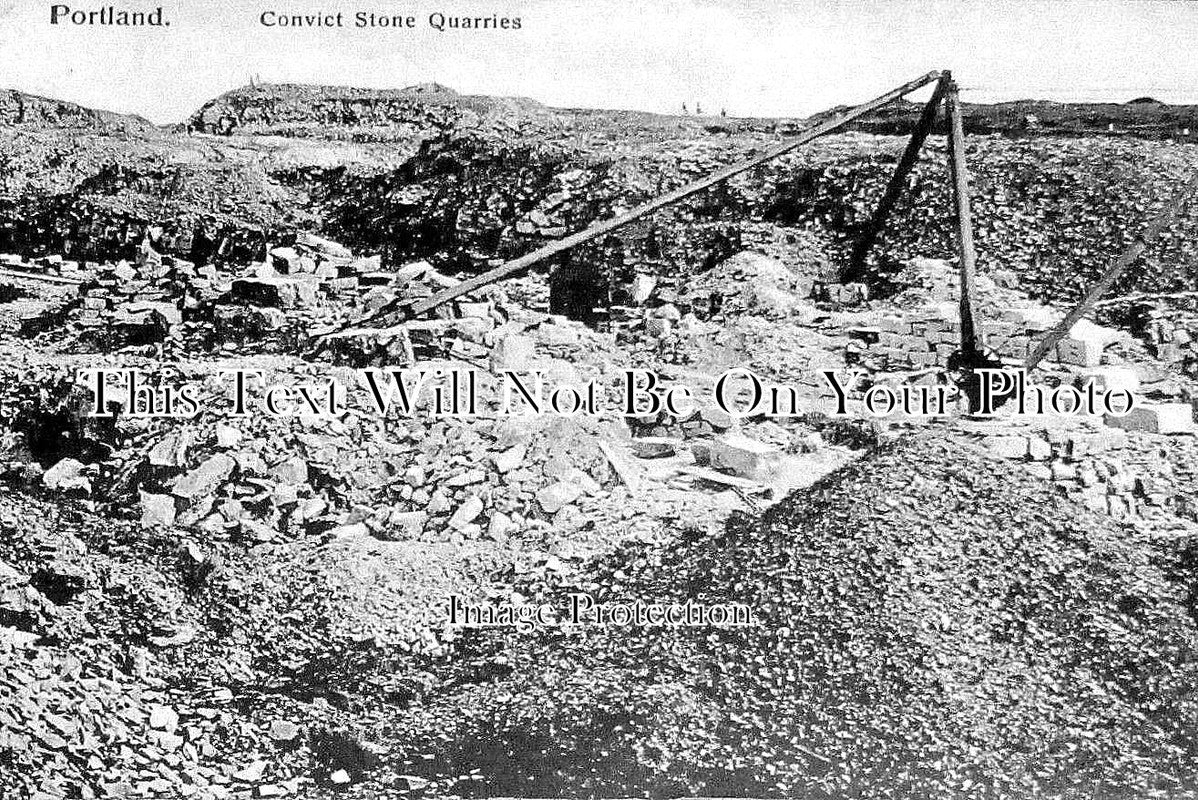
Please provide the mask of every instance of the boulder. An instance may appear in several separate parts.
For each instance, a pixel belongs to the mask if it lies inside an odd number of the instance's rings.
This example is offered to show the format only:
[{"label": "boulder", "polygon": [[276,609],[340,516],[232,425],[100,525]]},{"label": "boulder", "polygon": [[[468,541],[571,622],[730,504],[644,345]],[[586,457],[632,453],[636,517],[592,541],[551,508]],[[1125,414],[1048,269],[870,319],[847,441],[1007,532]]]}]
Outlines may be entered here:
[{"label": "boulder", "polygon": [[497,471],[502,474],[507,473],[519,467],[524,461],[526,454],[528,448],[524,445],[517,445],[503,451],[494,457],[494,463]]},{"label": "boulder", "polygon": [[46,487],[52,490],[68,492],[73,491],[80,491],[86,494],[91,492],[91,484],[89,478],[83,473],[87,466],[73,458],[64,458],[51,467],[43,474],[42,479]]},{"label": "boulder", "polygon": [[718,438],[712,443],[709,456],[711,466],[751,480],[765,480],[775,474],[781,465],[782,454],[779,448],[749,438],[740,434],[727,434]]},{"label": "boulder", "polygon": [[309,478],[309,466],[307,461],[298,456],[294,456],[271,467],[270,475],[282,483],[287,484],[302,484],[307,482]]},{"label": "boulder", "polygon": [[176,508],[174,498],[170,495],[141,492],[140,496],[141,516],[141,523],[144,528],[160,528],[174,525],[176,518]]},{"label": "boulder", "polygon": [[163,705],[155,705],[150,710],[148,725],[153,730],[172,732],[177,728],[179,721],[178,713],[171,707]]},{"label": "boulder", "polygon": [[657,286],[657,279],[655,276],[643,275],[638,275],[634,280],[630,291],[632,302],[636,305],[643,305],[649,300]]},{"label": "boulder", "polygon": [[169,435],[156,442],[147,455],[148,464],[152,467],[166,469],[180,469],[184,464],[188,447],[190,443],[180,436]]},{"label": "boulder", "polygon": [[285,742],[295,740],[300,734],[300,727],[294,723],[283,720],[274,720],[270,727],[269,734],[272,740]]},{"label": "boulder", "polygon": [[231,426],[222,424],[218,424],[215,431],[215,435],[217,446],[223,448],[232,448],[237,447],[241,440],[242,436],[241,432],[238,428]]},{"label": "boulder", "polygon": [[543,488],[536,493],[536,499],[543,512],[549,515],[555,514],[564,507],[576,501],[584,492],[583,488],[578,484],[560,481]]},{"label": "boulder", "polygon": [[472,495],[460,506],[459,506],[449,520],[449,527],[460,530],[475,520],[482,512],[484,508],[484,503],[477,495]]},{"label": "boulder", "polygon": [[236,465],[234,459],[226,454],[220,453],[210,457],[193,470],[181,476],[175,481],[171,492],[174,496],[190,502],[214,493],[231,475]]}]

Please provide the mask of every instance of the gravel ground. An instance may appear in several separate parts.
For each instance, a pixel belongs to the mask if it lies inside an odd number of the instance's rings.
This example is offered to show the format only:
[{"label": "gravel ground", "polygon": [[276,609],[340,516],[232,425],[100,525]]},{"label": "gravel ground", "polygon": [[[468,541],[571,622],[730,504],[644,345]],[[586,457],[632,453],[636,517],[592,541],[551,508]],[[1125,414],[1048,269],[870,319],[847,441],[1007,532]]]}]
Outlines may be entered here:
[{"label": "gravel ground", "polygon": [[580,586],[599,596],[746,602],[764,619],[761,628],[684,630],[611,628],[589,633],[472,638],[459,646],[461,682],[414,711],[402,726],[408,754],[458,793],[620,796],[633,794],[840,797],[1176,797],[1196,789],[1192,744],[1195,628],[1177,589],[1163,576],[1153,547],[1126,529],[1072,504],[1005,463],[989,459],[943,437],[912,439],[845,468],[754,519],[736,516],[716,539],[680,534],[664,548],[630,548],[579,576],[529,585],[530,596],[543,599]]}]

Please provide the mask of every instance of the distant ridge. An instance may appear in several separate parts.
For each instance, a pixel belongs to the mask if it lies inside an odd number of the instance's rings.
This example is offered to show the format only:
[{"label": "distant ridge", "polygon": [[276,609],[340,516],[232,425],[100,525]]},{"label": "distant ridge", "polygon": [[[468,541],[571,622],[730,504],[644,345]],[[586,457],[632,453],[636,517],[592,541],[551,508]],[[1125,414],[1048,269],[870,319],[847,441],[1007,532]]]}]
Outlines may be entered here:
[{"label": "distant ridge", "polygon": [[463,95],[439,83],[422,83],[401,89],[383,89],[293,84],[260,84],[240,87],[208,101],[177,129],[194,132],[218,134],[242,133],[254,135],[323,136],[385,139],[396,126],[435,127],[453,125],[466,115],[479,120],[544,118],[550,111],[542,104],[529,98]]},{"label": "distant ridge", "polygon": [[[434,81],[393,89],[284,83],[246,85],[214,97],[178,125],[157,126],[139,115],[116,113],[11,89],[0,90],[0,125],[76,129],[114,135],[160,135],[163,131],[340,139],[364,142],[403,139],[418,131],[484,127],[500,132],[525,125],[554,125],[563,116],[595,126],[620,122],[645,127],[701,126],[713,133],[747,129],[791,131],[798,117],[700,116],[613,109],[553,108],[531,98],[464,94]],[[1124,135],[1154,139],[1198,139],[1198,105],[1170,105],[1147,95],[1121,102],[1077,103],[1027,98],[990,104],[963,103],[966,130],[976,134],[994,133],[1020,135],[1026,132],[1065,136]],[[907,135],[918,116],[923,103],[899,101],[851,125],[849,129],[878,134]],[[849,108],[843,105],[808,118],[801,128]]]},{"label": "distant ridge", "polygon": [[74,103],[26,93],[13,89],[0,90],[0,124],[15,126],[28,125],[38,127],[83,128],[102,133],[128,133],[153,134],[158,132],[158,128],[141,116],[94,109]]},{"label": "distant ridge", "polygon": [[[1017,134],[1033,130],[1043,134],[1067,136],[1102,135],[1127,135],[1152,139],[1198,137],[1198,105],[1170,105],[1150,97],[1139,97],[1125,102],[1081,103],[1026,99],[988,104],[965,103],[962,107],[967,132]],[[923,104],[900,101],[885,108],[857,126],[870,132],[900,134],[911,130]]]}]

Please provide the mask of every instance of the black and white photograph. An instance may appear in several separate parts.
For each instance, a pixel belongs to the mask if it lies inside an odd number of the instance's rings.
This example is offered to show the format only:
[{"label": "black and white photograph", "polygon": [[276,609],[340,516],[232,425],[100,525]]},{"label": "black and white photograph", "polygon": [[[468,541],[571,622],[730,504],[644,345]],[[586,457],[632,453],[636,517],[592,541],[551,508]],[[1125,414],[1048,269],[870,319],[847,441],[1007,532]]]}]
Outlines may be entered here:
[{"label": "black and white photograph", "polygon": [[771,800],[1168,800],[1198,797],[1198,3],[1187,0],[161,0],[92,3],[0,0],[0,800],[373,800]]}]

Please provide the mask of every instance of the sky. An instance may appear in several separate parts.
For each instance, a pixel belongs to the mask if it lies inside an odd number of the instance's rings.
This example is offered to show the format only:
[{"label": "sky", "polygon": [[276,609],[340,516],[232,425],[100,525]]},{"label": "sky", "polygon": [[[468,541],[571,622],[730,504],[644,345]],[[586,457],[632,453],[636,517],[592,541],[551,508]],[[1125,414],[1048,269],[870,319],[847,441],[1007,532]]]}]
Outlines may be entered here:
[{"label": "sky", "polygon": [[[169,27],[137,29],[49,23],[54,2],[0,0],[0,86],[121,112],[136,113],[162,124],[182,120],[208,99],[251,81],[334,84],[390,89],[433,80],[465,93],[527,96],[555,106],[635,109],[675,113],[685,104],[739,116],[805,116],[836,105],[861,102],[932,69],[952,69],[966,101],[981,102],[1029,98],[1069,101],[1123,101],[1147,94],[1169,103],[1198,103],[1198,2],[1187,0],[629,0],[189,0],[66,2],[72,12],[107,8],[147,11],[161,3]],[[438,12],[450,17],[520,17],[520,30],[433,30],[427,17]],[[285,15],[339,12],[347,27],[304,29],[262,25],[263,12]],[[356,11],[416,17],[415,30],[352,27]]]}]

